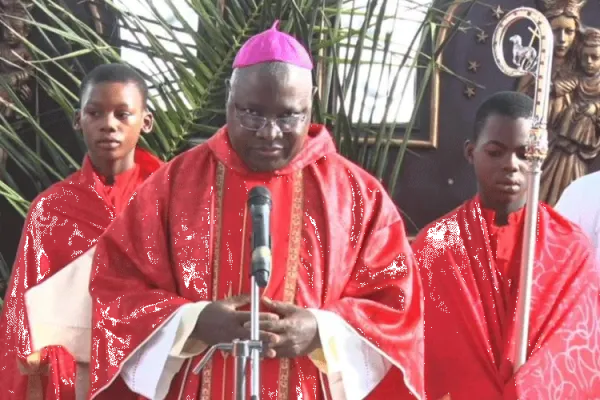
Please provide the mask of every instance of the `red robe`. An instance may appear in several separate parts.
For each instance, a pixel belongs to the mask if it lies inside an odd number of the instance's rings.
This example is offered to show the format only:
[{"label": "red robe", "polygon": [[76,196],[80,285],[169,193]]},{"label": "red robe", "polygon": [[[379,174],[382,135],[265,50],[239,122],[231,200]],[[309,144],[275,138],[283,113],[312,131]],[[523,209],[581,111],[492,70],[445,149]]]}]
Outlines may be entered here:
[{"label": "red robe", "polygon": [[524,217],[524,210],[511,214],[507,226],[495,226],[493,211],[482,209],[476,197],[423,230],[412,245],[421,270],[425,296],[425,386],[428,399],[438,400],[449,393],[451,400],[471,399],[544,400],[567,399],[577,400],[600,398],[600,324],[598,302],[599,272],[594,260],[594,252],[588,240],[579,228],[562,217],[547,205],[540,205],[533,285],[528,360],[514,376],[512,358],[515,343],[515,328],[514,324],[520,268]]},{"label": "red robe", "polygon": [[[249,190],[256,185],[266,185],[273,195],[272,223],[273,271],[264,295],[272,299],[335,312],[391,358],[404,372],[392,368],[386,381],[396,380],[394,391],[396,399],[413,398],[405,382],[423,398],[422,307],[421,285],[399,213],[379,183],[364,171],[337,154],[329,133],[323,126],[313,125],[303,151],[286,167],[273,173],[255,173],[248,170],[231,147],[225,127],[203,145],[184,153],[151,178],[126,211],[111,227],[98,243],[90,287],[94,305],[92,372],[92,397],[98,399],[134,399],[117,376],[130,355],[183,304],[200,301],[211,301],[249,292],[250,226],[246,203]],[[267,360],[262,363],[262,383],[265,396],[278,392],[278,399],[322,399],[318,370],[307,356],[295,359]],[[200,376],[192,374],[190,368],[198,363],[202,354],[185,363],[171,384],[168,399],[178,399],[181,389],[185,399],[230,399],[233,385],[233,359],[218,354]]]},{"label": "red robe", "polygon": [[[135,156],[136,166],[116,177],[114,185],[108,186],[103,183],[103,178],[94,172],[90,159],[86,156],[82,168],[63,181],[55,184],[39,195],[32,204],[26,221],[0,320],[0,400],[26,400],[30,378],[19,371],[19,365],[32,351],[25,301],[25,292],[32,287],[45,281],[93,246],[99,237],[127,204],[132,195],[141,183],[161,165],[160,161],[149,153],[138,149]],[[62,346],[51,346],[41,350],[42,364],[50,367],[50,384],[46,384],[47,399],[74,399],[75,360]]]}]

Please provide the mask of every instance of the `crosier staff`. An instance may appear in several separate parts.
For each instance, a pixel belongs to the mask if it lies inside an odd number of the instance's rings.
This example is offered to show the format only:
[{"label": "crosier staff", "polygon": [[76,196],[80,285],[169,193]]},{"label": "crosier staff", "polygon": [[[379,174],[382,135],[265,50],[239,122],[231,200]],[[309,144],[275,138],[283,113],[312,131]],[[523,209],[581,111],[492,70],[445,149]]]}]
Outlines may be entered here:
[{"label": "crosier staff", "polygon": [[[537,227],[537,206],[539,199],[541,168],[548,149],[547,120],[550,96],[553,43],[554,39],[551,25],[542,13],[535,9],[526,7],[521,7],[508,12],[499,22],[493,34],[493,55],[496,64],[503,73],[511,77],[521,77],[528,74],[533,76],[535,85],[532,124],[526,150],[526,158],[529,163],[527,201],[524,229],[524,240],[521,258],[521,266],[515,325],[517,334],[514,358],[513,356],[515,373],[527,360],[533,272]],[[504,39],[508,29],[518,21],[523,19],[531,21],[535,26],[533,33],[538,40],[538,51],[530,45],[524,46],[520,35],[512,35],[509,39],[513,44],[512,62],[516,67],[507,64],[504,53]]]}]

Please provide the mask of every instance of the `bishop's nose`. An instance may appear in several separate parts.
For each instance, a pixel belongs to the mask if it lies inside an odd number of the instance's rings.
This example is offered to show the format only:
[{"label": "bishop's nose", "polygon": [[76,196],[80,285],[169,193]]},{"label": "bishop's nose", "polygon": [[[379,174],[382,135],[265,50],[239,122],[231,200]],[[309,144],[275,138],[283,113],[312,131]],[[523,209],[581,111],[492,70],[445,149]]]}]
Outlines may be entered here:
[{"label": "bishop's nose", "polygon": [[265,126],[257,132],[258,137],[268,140],[273,140],[281,136],[282,134],[281,130],[275,121],[271,120],[267,120]]}]

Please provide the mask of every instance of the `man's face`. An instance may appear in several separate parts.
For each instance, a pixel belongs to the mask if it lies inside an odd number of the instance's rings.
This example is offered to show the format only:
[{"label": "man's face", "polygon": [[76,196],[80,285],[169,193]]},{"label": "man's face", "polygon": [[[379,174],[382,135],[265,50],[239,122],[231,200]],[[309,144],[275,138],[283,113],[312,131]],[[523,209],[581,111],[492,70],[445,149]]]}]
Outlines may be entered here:
[{"label": "man's face", "polygon": [[527,162],[525,158],[526,144],[531,127],[531,120],[523,118],[514,119],[509,117],[497,115],[489,115],[476,143],[468,142],[465,149],[465,153],[469,162],[474,165],[480,195],[483,202],[487,207],[500,209],[515,204],[520,205],[525,199]]},{"label": "man's face", "polygon": [[133,83],[106,82],[106,83],[91,84],[84,92],[81,99],[81,110],[76,114],[74,125],[76,129],[81,129],[91,158],[95,162],[114,162],[124,159],[133,152],[138,142],[140,134],[150,132],[152,128],[153,121],[152,114],[147,111],[142,94],[137,86]]},{"label": "man's face", "polygon": [[278,170],[288,165],[301,150],[308,132],[311,117],[312,95],[312,81],[310,71],[283,64],[278,70],[264,68],[264,64],[237,70],[232,78],[230,95],[227,106],[227,123],[229,138],[232,146],[247,167],[254,171],[263,172]]}]

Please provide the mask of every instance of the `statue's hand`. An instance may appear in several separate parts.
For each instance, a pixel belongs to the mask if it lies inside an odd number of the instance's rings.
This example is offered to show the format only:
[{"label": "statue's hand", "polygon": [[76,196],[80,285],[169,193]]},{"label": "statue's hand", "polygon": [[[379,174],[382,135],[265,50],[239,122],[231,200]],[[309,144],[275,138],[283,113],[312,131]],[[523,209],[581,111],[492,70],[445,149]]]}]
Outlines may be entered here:
[{"label": "statue's hand", "polygon": [[559,81],[553,81],[551,84],[551,90],[556,96],[560,96],[564,94],[567,90],[566,86],[563,81],[557,80]]},{"label": "statue's hand", "polygon": [[589,117],[595,116],[598,110],[596,105],[592,103],[587,105],[582,109],[585,111],[583,111],[586,116],[591,116]]},{"label": "statue's hand", "polygon": [[573,82],[570,80],[556,80],[552,82],[551,87],[551,91],[553,92],[555,96],[563,96],[567,94],[572,92],[574,88]]}]

